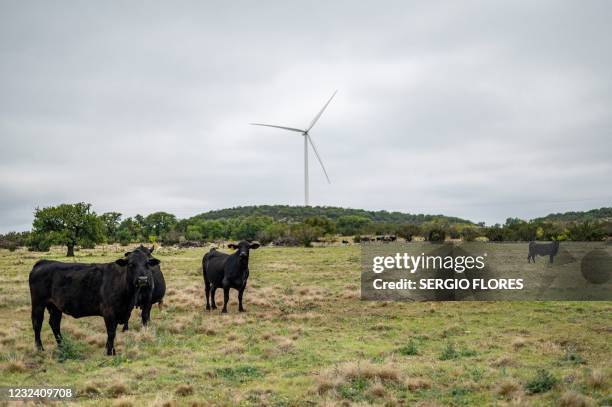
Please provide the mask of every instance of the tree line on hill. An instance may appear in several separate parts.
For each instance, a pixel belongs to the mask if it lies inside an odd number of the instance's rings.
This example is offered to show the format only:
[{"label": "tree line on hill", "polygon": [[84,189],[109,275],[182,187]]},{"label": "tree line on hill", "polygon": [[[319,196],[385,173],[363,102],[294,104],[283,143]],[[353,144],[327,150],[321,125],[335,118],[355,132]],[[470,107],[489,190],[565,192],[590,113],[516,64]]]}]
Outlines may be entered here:
[{"label": "tree line on hill", "polygon": [[[486,226],[482,223],[476,224],[464,219],[439,215],[417,215],[383,211],[369,211],[328,207],[255,206],[234,208],[208,212],[186,219],[178,219],[175,215],[165,212],[157,212],[144,216],[140,215],[124,218],[119,212],[109,212],[97,215],[89,203],[76,203],[36,209],[31,232],[10,232],[0,236],[0,247],[14,250],[21,245],[35,251],[48,251],[51,245],[63,245],[67,247],[67,256],[73,256],[76,247],[91,248],[100,243],[158,243],[169,245],[185,242],[211,242],[229,240],[258,240],[261,244],[294,245],[310,246],[315,241],[334,242],[337,236],[351,236],[356,243],[364,236],[381,235],[392,235],[409,241],[416,237],[438,242],[447,239],[503,241],[559,240],[598,241],[612,234],[612,218],[594,216],[592,210],[586,219],[581,221],[574,211],[569,222],[548,217],[526,221],[516,218],[508,218],[503,225]],[[612,209],[603,207],[597,214],[610,214]]]}]

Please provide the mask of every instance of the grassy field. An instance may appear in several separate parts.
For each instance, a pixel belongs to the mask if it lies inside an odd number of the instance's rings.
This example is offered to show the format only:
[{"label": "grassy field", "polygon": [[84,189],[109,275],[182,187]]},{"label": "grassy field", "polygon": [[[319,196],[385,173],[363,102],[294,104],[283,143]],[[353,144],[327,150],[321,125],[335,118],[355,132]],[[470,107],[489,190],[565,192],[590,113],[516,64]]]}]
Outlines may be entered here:
[{"label": "grassy field", "polygon": [[[164,309],[153,308],[151,326],[144,330],[133,312],[130,333],[117,333],[117,357],[104,356],[105,331],[102,318],[94,317],[77,320],[65,315],[61,325],[68,344],[59,352],[46,321],[43,328],[44,353],[35,351],[30,315],[30,302],[27,278],[33,264],[42,257],[66,260],[60,247],[47,254],[0,250],[0,386],[73,386],[79,394],[77,400],[84,405],[386,405],[610,405],[612,365],[612,304],[608,302],[433,302],[405,303],[359,301],[360,252],[358,246],[314,248],[264,248],[251,252],[251,275],[245,297],[246,314],[237,313],[236,291],[232,291],[228,315],[203,311],[202,249],[162,248],[156,251],[168,286]],[[77,262],[108,262],[122,256],[125,248],[109,246],[77,252]]]}]

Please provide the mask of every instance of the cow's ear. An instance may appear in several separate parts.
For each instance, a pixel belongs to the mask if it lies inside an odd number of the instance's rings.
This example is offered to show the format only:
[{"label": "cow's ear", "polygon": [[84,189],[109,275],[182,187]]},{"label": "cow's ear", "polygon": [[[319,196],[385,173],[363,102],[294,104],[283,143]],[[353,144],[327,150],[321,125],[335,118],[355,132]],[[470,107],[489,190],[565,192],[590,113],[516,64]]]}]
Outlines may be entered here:
[{"label": "cow's ear", "polygon": [[155,258],[152,258],[148,260],[148,265],[152,267],[160,264],[160,260],[159,260]]},{"label": "cow's ear", "polygon": [[125,252],[124,255],[126,257],[130,255],[132,253],[130,252]]},{"label": "cow's ear", "polygon": [[116,260],[115,263],[120,266],[123,267],[128,265],[128,261],[125,259],[121,258]]},{"label": "cow's ear", "polygon": [[260,244],[256,242],[254,242],[250,244],[250,249],[256,249],[260,247]]},{"label": "cow's ear", "polygon": [[233,243],[229,243],[228,246],[228,248],[234,249],[238,249],[238,246],[237,245]]}]

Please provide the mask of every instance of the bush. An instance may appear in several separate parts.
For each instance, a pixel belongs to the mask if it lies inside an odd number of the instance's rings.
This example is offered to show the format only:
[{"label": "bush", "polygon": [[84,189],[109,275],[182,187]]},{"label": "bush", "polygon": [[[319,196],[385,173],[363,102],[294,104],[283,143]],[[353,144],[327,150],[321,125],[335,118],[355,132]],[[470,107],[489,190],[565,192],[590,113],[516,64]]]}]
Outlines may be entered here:
[{"label": "bush", "polygon": [[30,251],[43,252],[48,252],[52,244],[52,239],[50,235],[45,233],[32,233],[29,240],[28,244],[28,248]]},{"label": "bush", "polygon": [[546,370],[542,369],[538,371],[537,375],[526,383],[525,387],[529,394],[543,393],[550,390],[558,383],[558,379],[556,378]]},{"label": "bush", "polygon": [[500,242],[504,240],[504,236],[502,228],[498,225],[494,225],[486,229],[485,235],[489,240],[490,241],[496,242]]},{"label": "bush", "polygon": [[439,360],[448,360],[455,359],[459,357],[459,353],[456,350],[453,343],[448,343],[444,349],[443,350],[439,357]]},{"label": "bush", "polygon": [[62,341],[55,350],[54,353],[55,358],[60,362],[63,362],[67,360],[79,360],[84,358],[86,351],[81,343],[74,341],[68,336],[63,336]]},{"label": "bush", "polygon": [[[165,245],[174,245],[178,244],[181,240],[181,235],[178,231],[174,230],[172,230],[163,235],[163,236],[161,240],[161,243]],[[152,242],[150,243],[154,243],[156,242]]]},{"label": "bush", "polygon": [[406,224],[399,227],[396,231],[396,235],[408,241],[412,241],[413,237],[418,235],[422,232],[419,226],[414,224]]},{"label": "bush", "polygon": [[320,228],[311,226],[306,224],[296,224],[291,229],[291,234],[299,243],[305,247],[309,247],[312,246],[312,242],[316,241],[321,234],[322,234],[322,230]]},{"label": "bush", "polygon": [[476,229],[472,227],[466,227],[462,230],[461,234],[464,240],[465,241],[470,242],[474,241],[478,237],[480,237],[480,235]]},{"label": "bush", "polygon": [[410,356],[414,355],[418,355],[418,349],[416,344],[415,341],[411,339],[407,344],[398,349],[398,351],[401,355]]},{"label": "bush", "polygon": [[585,221],[585,222],[572,225],[568,227],[568,236],[571,240],[576,241],[600,241],[605,238],[606,234],[601,224],[589,221]]},{"label": "bush", "polygon": [[444,241],[446,237],[446,233],[443,229],[439,228],[433,228],[428,232],[427,239],[431,242],[442,242]]},{"label": "bush", "polygon": [[126,229],[123,229],[119,231],[118,236],[118,240],[119,242],[122,246],[126,246],[130,244],[132,240],[130,232]]}]

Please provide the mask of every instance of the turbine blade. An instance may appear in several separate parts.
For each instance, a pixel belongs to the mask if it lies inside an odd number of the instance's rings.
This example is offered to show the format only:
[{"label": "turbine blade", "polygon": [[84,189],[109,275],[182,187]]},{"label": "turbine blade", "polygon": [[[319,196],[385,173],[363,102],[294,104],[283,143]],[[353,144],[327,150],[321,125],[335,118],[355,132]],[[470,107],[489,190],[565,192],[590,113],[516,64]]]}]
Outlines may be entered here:
[{"label": "turbine blade", "polygon": [[323,163],[321,158],[318,152],[316,147],[313,142],[310,136],[311,135],[306,134],[306,136],[311,145],[316,156],[322,168],[327,180],[330,185],[331,183],[326,170]]},{"label": "turbine blade", "polygon": [[261,126],[270,127],[288,130],[291,131],[299,132],[300,133],[304,133],[305,131],[305,130],[288,127],[273,125],[257,123],[249,123],[252,125]]},{"label": "turbine blade", "polygon": [[321,110],[315,117],[312,121],[310,125],[307,129],[306,132],[310,131],[316,123],[323,113],[337,92],[337,90],[336,90]]}]

